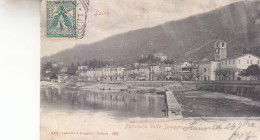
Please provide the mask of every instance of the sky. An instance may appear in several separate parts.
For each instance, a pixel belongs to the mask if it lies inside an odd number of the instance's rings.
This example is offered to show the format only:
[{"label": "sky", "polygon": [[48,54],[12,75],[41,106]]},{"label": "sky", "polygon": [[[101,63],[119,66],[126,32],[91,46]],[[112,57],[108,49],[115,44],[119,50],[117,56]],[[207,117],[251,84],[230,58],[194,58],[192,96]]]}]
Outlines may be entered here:
[{"label": "sky", "polygon": [[[71,48],[79,44],[87,44],[99,41],[113,35],[126,32],[133,30],[144,28],[152,27],[169,21],[177,20],[201,13],[207,12],[240,0],[90,0],[89,7],[85,37],[82,39],[74,40],[76,39],[68,39],[64,38],[60,39],[49,39],[45,37],[45,33],[41,35],[41,56],[48,56],[54,54],[63,50]],[[96,10],[107,12],[110,14],[106,16],[95,16]],[[44,30],[46,28],[44,24],[42,24],[41,29]],[[41,21],[45,22],[44,16],[42,16]],[[41,14],[45,14],[43,11]]]}]

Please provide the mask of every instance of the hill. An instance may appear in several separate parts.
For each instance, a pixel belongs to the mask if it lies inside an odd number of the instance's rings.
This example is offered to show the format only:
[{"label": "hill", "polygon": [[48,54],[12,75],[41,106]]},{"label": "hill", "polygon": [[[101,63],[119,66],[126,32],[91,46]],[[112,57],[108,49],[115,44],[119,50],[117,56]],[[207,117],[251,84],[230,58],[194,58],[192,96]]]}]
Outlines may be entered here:
[{"label": "hill", "polygon": [[104,60],[108,59],[112,59],[116,62],[121,63],[130,63],[135,61],[141,54],[145,54],[159,52],[165,52],[170,58],[179,59],[199,60],[204,57],[212,57],[214,40],[219,39],[227,41],[227,53],[229,57],[247,52],[255,53],[254,54],[260,56],[260,24],[257,24],[260,17],[260,2],[237,2],[226,6],[225,6],[209,12],[189,17],[181,20],[168,22],[151,28],[146,28],[132,31],[116,35],[95,43],[78,45],[71,49],[65,50],[51,56],[42,58],[42,62],[51,61],[61,62],[62,60],[65,64],[69,64],[72,62],[81,62],[95,58]]}]

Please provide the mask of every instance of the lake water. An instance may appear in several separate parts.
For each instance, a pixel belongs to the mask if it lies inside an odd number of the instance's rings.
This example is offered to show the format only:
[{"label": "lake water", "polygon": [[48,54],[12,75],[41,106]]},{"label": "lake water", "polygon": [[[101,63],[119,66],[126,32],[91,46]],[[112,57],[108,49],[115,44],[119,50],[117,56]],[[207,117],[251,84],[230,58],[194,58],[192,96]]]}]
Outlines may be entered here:
[{"label": "lake water", "polygon": [[56,87],[41,87],[41,109],[48,112],[52,112],[52,111],[56,112],[74,114],[80,114],[82,115],[92,113],[103,113],[110,118],[119,119],[135,118],[136,117],[145,118],[149,117],[154,118],[158,118],[167,117],[164,111],[164,95],[146,94],[129,93],[124,91],[96,91],[78,90],[62,87],[54,88]]}]

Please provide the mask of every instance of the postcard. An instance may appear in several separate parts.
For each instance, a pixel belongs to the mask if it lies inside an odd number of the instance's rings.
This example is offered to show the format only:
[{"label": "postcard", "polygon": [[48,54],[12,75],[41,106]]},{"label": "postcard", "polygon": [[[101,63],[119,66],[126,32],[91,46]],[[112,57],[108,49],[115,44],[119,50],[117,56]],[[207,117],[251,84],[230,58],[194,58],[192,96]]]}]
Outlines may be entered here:
[{"label": "postcard", "polygon": [[156,140],[162,139],[191,140],[260,140],[260,130],[260,2],[251,0],[130,0],[41,0],[41,61],[40,96],[40,140]]}]

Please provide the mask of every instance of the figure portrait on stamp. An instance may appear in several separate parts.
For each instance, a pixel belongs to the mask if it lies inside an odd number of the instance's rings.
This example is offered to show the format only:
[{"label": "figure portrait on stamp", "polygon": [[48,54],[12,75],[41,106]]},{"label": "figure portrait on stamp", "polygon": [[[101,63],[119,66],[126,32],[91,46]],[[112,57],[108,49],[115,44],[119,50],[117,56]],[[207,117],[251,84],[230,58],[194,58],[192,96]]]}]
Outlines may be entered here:
[{"label": "figure portrait on stamp", "polygon": [[76,35],[76,3],[74,2],[60,2],[48,1],[47,4],[47,13],[46,11],[47,17],[47,37],[75,37]]}]

